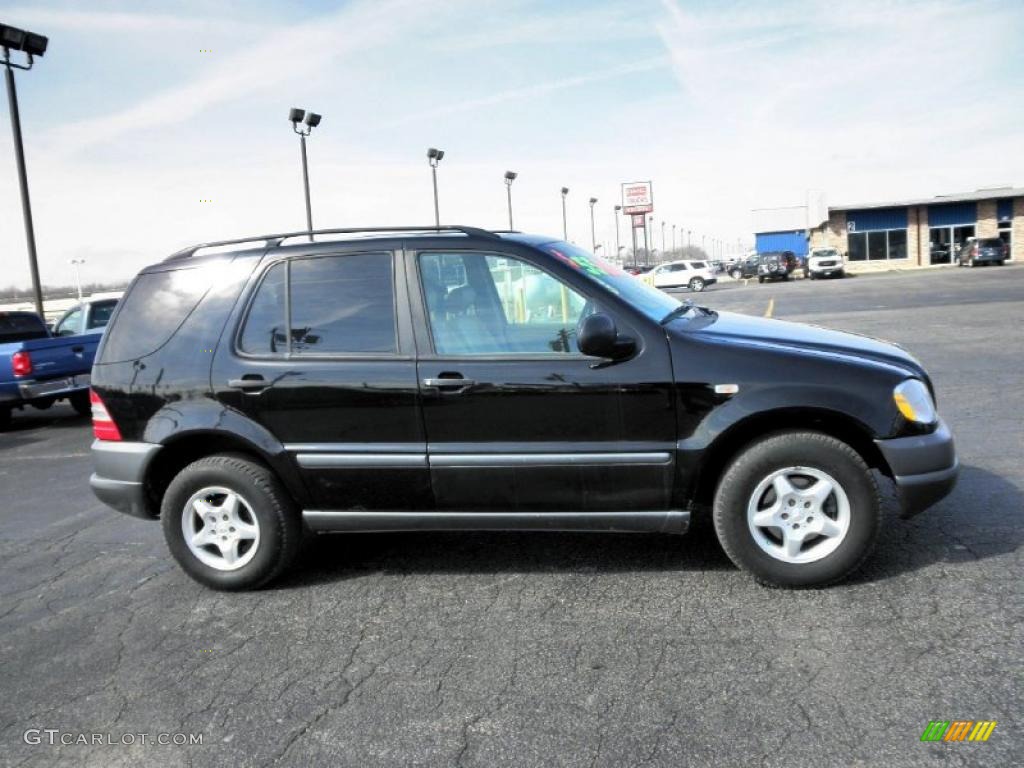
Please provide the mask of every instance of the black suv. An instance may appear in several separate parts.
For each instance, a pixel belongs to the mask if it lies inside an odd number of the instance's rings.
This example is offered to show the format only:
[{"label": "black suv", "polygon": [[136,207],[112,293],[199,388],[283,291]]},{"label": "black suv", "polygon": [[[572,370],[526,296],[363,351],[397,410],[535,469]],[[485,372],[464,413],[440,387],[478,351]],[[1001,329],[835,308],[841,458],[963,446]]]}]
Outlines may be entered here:
[{"label": "black suv", "polygon": [[780,252],[768,252],[760,254],[757,269],[758,282],[762,283],[766,280],[788,280],[791,273],[801,265],[797,256],[792,251],[782,251]]},{"label": "black suv", "polygon": [[143,518],[160,518],[171,553],[193,578],[215,589],[250,588],[269,582],[293,560],[305,532],[502,529],[685,532],[693,515],[709,514],[728,557],[766,583],[789,586],[819,585],[843,578],[868,557],[881,521],[874,468],[894,480],[906,516],[920,511],[949,493],[959,471],[951,434],[935,411],[931,380],[918,362],[899,347],[855,335],[699,308],[663,293],[571,244],[547,237],[490,232],[465,226],[373,231],[335,230],[267,236],[191,248],[141,271],[116,309],[92,371],[94,493],[113,508]]}]

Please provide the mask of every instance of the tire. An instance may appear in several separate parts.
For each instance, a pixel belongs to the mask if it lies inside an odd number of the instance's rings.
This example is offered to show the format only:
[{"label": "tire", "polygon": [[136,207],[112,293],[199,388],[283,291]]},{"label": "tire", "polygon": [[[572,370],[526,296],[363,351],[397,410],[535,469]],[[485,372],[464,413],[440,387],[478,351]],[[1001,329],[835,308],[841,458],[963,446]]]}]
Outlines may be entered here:
[{"label": "tire", "polygon": [[705,282],[702,278],[698,277],[693,277],[689,282],[689,289],[693,292],[703,292],[705,289]]},{"label": "tire", "polygon": [[1001,267],[1005,265],[1005,260],[1001,260],[995,263],[999,266]]},{"label": "tire", "polygon": [[[280,575],[294,560],[302,539],[302,528],[299,510],[271,470],[243,456],[226,454],[206,457],[186,466],[170,483],[161,504],[162,528],[171,553],[185,572],[196,581],[212,589],[233,591],[259,588]],[[209,512],[216,524],[208,543],[192,547],[186,540],[186,528],[194,530],[197,517],[206,517]],[[231,564],[216,541],[218,536],[230,546],[232,535],[236,545],[232,551],[236,559]],[[197,534],[207,530],[210,519],[205,519]],[[231,495],[237,498],[232,512]]]},{"label": "tire", "polygon": [[34,409],[41,410],[46,410],[53,406],[57,398],[51,397],[33,401],[31,404]]},{"label": "tire", "polygon": [[[846,443],[817,432],[787,432],[771,435],[749,446],[731,464],[719,482],[714,501],[713,517],[719,542],[731,561],[768,586],[797,588],[823,586],[840,581],[858,569],[874,549],[881,518],[881,502],[876,481],[862,458]],[[784,498],[787,503],[776,507],[779,496],[773,478],[786,477],[790,491]],[[768,517],[780,525],[756,525],[752,519],[755,514]],[[801,524],[820,531],[799,542]],[[818,487],[829,494],[821,505],[811,495]],[[798,518],[789,507],[800,510]],[[797,548],[786,550],[791,541]]]},{"label": "tire", "polygon": [[735,280],[739,280],[743,278],[743,274],[742,270],[738,269],[734,269],[730,272],[730,276]]},{"label": "tire", "polygon": [[79,416],[84,416],[91,415],[91,404],[88,390],[83,392],[76,392],[68,397],[69,403]]},{"label": "tire", "polygon": [[0,408],[0,431],[8,429],[10,425],[11,419],[11,410],[8,408]]},{"label": "tire", "polygon": [[765,280],[765,277],[763,276],[758,276],[758,280],[759,284],[763,284]]}]

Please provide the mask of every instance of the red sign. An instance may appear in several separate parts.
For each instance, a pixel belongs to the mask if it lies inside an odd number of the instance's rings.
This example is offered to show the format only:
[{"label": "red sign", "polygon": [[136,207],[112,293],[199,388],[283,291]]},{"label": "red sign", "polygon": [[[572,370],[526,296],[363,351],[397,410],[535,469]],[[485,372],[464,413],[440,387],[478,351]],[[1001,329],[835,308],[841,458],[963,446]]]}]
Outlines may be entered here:
[{"label": "red sign", "polygon": [[644,229],[644,223],[645,217],[643,213],[632,215],[632,225],[633,229]]},{"label": "red sign", "polygon": [[622,206],[625,214],[645,214],[653,211],[653,186],[651,181],[623,183],[622,187]]}]

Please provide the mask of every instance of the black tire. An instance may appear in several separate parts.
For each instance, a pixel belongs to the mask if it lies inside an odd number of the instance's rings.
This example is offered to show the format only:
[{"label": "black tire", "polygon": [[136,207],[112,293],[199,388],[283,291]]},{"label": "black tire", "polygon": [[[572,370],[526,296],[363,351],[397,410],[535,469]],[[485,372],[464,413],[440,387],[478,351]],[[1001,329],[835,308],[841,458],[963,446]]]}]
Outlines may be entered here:
[{"label": "black tire", "polygon": [[[299,549],[303,534],[300,514],[294,502],[273,473],[266,467],[244,456],[226,454],[206,457],[186,466],[172,481],[164,495],[161,507],[162,528],[171,553],[185,572],[196,581],[212,589],[233,591],[259,588],[279,576],[293,561]],[[247,563],[235,570],[220,570],[201,561],[191,550],[185,540],[182,521],[186,505],[192,496],[209,485],[226,488],[239,495],[246,503],[259,526],[259,538],[255,553]]]},{"label": "black tire", "polygon": [[[783,432],[769,436],[749,446],[736,458],[720,480],[714,500],[713,517],[719,542],[728,556],[738,567],[749,572],[761,583],[772,586],[796,588],[823,586],[842,580],[859,568],[873,550],[880,525],[881,501],[876,481],[862,458],[848,445],[832,437],[817,432]],[[748,522],[748,505],[759,485],[779,469],[804,468],[826,473],[840,486],[849,503],[849,526],[833,551],[819,559],[803,563],[786,562],[770,554],[757,543]],[[803,544],[818,545],[819,539],[811,538]],[[831,494],[828,502],[835,508],[837,497]]]},{"label": "black tire", "polygon": [[1001,267],[1005,265],[1005,261],[1003,260],[1001,260],[997,262],[997,266],[999,266]]},{"label": "black tire", "polygon": [[10,425],[11,417],[11,410],[8,408],[0,408],[0,431],[8,429]]},{"label": "black tire", "polygon": [[730,273],[730,275],[733,279],[738,280],[743,278],[743,271],[740,269],[733,269]]},{"label": "black tire", "polygon": [[705,282],[702,278],[698,277],[693,277],[689,282],[689,289],[693,292],[700,292],[704,291],[705,287]]},{"label": "black tire", "polygon": [[32,407],[38,410],[47,410],[54,405],[56,398],[54,397],[50,397],[37,400],[31,402]]},{"label": "black tire", "polygon": [[83,392],[76,392],[68,397],[69,402],[78,415],[83,416],[91,415],[91,404],[88,390]]},{"label": "black tire", "polygon": [[765,277],[763,276],[758,276],[758,280],[759,284],[763,284],[765,280]]}]

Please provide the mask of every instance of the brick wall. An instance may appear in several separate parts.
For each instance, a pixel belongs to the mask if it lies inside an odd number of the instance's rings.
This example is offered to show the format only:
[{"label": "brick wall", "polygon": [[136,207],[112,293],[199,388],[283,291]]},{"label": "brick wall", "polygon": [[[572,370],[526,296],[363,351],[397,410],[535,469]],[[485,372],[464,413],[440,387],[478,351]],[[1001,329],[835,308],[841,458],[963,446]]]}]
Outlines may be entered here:
[{"label": "brick wall", "polygon": [[1011,259],[1024,260],[1024,197],[1016,197],[1013,202],[1013,216],[1011,230]]},{"label": "brick wall", "polygon": [[907,264],[913,266],[923,266],[929,264],[929,235],[927,206],[910,206],[908,210],[907,253]]},{"label": "brick wall", "polygon": [[977,203],[977,220],[975,236],[979,238],[990,238],[997,237],[998,233],[997,226],[997,204],[995,200],[984,200]]},{"label": "brick wall", "polygon": [[829,222],[818,228],[811,231],[811,248],[821,248],[828,247],[835,248],[845,254],[847,250],[846,227],[846,213],[842,211],[830,212]]}]

